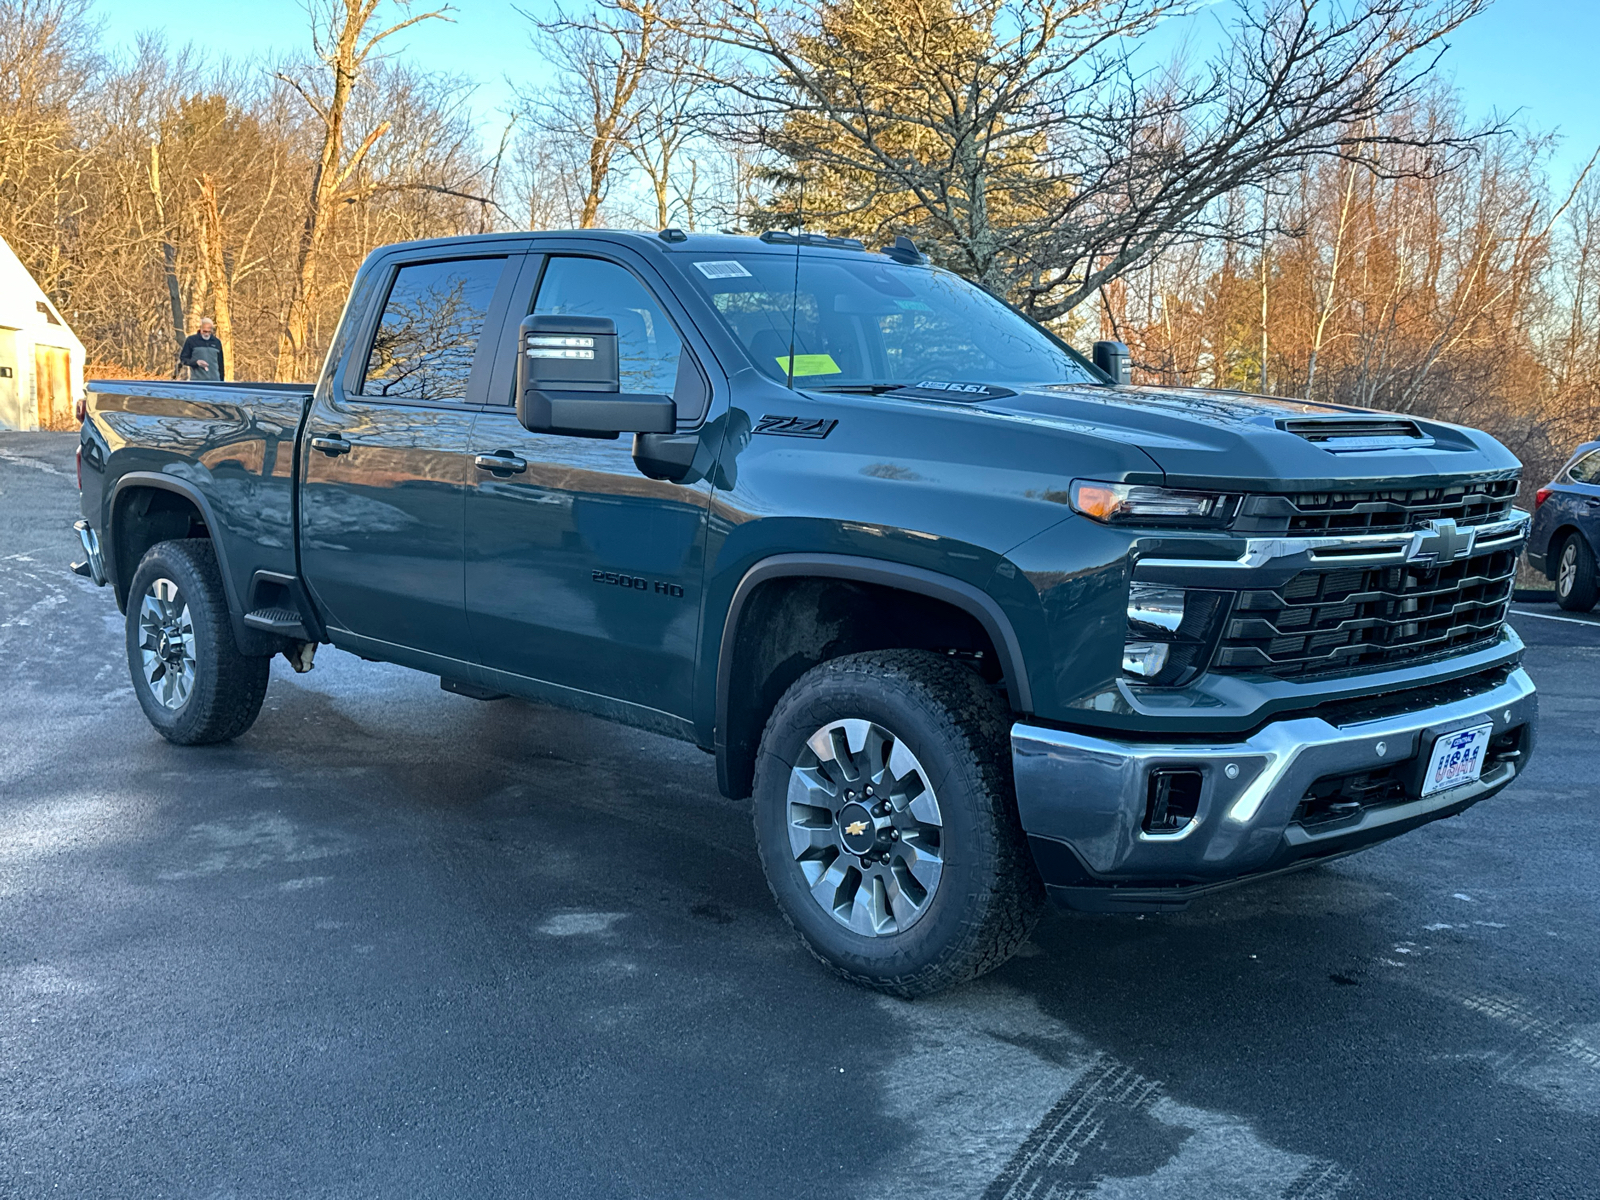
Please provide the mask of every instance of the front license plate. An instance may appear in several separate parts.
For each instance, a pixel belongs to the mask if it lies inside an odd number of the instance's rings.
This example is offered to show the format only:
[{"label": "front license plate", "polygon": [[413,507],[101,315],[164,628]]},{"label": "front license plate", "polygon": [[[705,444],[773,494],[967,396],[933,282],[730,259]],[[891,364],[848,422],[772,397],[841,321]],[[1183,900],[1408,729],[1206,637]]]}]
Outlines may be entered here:
[{"label": "front license plate", "polygon": [[1435,742],[1421,792],[1423,797],[1477,781],[1480,776],[1484,758],[1493,728],[1491,723],[1438,736]]}]

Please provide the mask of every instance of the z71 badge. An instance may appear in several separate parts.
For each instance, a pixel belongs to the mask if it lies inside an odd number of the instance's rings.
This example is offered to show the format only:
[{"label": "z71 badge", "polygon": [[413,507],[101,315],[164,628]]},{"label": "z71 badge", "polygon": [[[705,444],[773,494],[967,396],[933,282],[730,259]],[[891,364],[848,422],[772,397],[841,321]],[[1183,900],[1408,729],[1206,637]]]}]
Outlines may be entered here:
[{"label": "z71 badge", "polygon": [[838,423],[837,419],[823,418],[807,418],[772,415],[763,415],[751,432],[758,434],[814,438],[825,438]]}]

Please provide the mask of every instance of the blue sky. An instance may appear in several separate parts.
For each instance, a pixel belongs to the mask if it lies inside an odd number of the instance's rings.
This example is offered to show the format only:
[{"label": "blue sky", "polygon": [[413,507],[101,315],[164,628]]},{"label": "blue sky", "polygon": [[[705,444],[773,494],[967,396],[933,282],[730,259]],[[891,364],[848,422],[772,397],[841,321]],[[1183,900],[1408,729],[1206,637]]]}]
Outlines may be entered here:
[{"label": "blue sky", "polygon": [[[1600,44],[1600,0],[1497,0],[1487,13],[1471,22],[1453,38],[1442,69],[1456,80],[1471,114],[1513,116],[1540,131],[1559,131],[1563,141],[1554,169],[1557,185],[1563,184],[1600,144],[1600,104],[1596,103],[1594,55]],[[507,78],[535,84],[543,66],[528,44],[527,25],[509,0],[457,0],[453,24],[429,22],[393,39],[415,63],[425,68],[470,77],[479,84],[475,106],[485,119],[512,100]],[[307,44],[305,11],[296,0],[214,0],[204,5],[187,5],[169,0],[99,0],[95,12],[105,22],[108,47],[129,46],[142,30],[161,31],[176,45],[196,38],[196,30],[204,30],[200,40],[219,51],[240,57],[277,50],[293,50]],[[546,0],[532,0],[521,7],[543,8]],[[1204,25],[1195,25],[1196,37],[1205,40]]]}]

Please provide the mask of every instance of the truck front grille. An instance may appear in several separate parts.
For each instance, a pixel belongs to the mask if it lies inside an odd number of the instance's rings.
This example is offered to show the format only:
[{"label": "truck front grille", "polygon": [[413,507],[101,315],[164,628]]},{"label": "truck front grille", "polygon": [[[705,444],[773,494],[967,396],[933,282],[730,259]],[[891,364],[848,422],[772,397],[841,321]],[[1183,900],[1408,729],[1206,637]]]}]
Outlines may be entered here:
[{"label": "truck front grille", "polygon": [[1278,588],[1241,590],[1213,661],[1213,670],[1299,678],[1380,669],[1420,659],[1453,655],[1496,642],[1512,596],[1519,544],[1486,551],[1439,568],[1407,565],[1303,571]]},{"label": "truck front grille", "polygon": [[1512,511],[1519,485],[1516,478],[1432,488],[1246,496],[1234,529],[1243,532],[1282,532],[1294,535],[1403,532],[1425,528],[1431,521],[1449,519],[1459,526],[1485,524],[1505,519]]}]

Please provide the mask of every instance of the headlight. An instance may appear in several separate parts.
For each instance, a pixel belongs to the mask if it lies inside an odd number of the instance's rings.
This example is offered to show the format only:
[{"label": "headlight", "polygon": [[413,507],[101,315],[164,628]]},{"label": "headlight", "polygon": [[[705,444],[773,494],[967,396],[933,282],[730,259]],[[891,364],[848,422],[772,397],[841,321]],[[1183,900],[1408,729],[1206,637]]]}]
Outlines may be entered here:
[{"label": "headlight", "polygon": [[1238,498],[1215,493],[1181,491],[1151,486],[1073,480],[1069,493],[1071,507],[1077,512],[1103,523],[1192,526],[1223,526],[1232,518]]},{"label": "headlight", "polygon": [[1122,672],[1143,682],[1164,686],[1179,686],[1195,678],[1207,665],[1229,608],[1230,592],[1196,591],[1136,581],[1130,585],[1127,612],[1127,630],[1122,662]]}]

